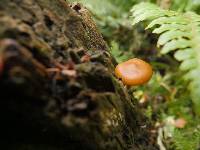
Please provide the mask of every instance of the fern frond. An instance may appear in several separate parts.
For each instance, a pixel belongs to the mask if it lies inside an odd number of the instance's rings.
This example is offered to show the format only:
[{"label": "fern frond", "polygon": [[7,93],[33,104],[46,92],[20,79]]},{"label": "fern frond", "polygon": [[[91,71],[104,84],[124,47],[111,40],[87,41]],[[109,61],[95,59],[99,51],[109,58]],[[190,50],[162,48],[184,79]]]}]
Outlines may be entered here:
[{"label": "fern frond", "polygon": [[157,45],[162,48],[161,51],[162,54],[166,54],[170,52],[175,51],[175,55],[174,55],[177,60],[182,61],[181,66],[180,64],[180,69],[186,72],[184,79],[191,81],[188,87],[191,92],[191,96],[193,100],[194,104],[196,108],[196,112],[200,115],[200,16],[192,12],[183,13],[167,10],[162,9],[155,5],[150,3],[141,3],[134,6],[132,10],[133,18],[134,18],[133,23],[134,24],[138,23],[142,21],[151,21],[145,29],[153,29],[152,33],[160,34]]},{"label": "fern frond", "polygon": [[186,131],[184,132],[180,130],[175,130],[173,137],[173,138],[175,142],[174,144],[175,144],[177,150],[197,150],[199,146],[200,142],[199,143],[200,139],[200,133],[199,129],[193,130],[190,129],[190,131]]},{"label": "fern frond", "polygon": [[[134,25],[142,21],[156,18],[166,16],[173,16],[176,14],[172,11],[167,11],[163,10],[155,5],[150,3],[141,3],[139,4],[134,6],[131,11],[133,14],[134,19],[133,24]],[[138,17],[135,17],[136,16]]]}]

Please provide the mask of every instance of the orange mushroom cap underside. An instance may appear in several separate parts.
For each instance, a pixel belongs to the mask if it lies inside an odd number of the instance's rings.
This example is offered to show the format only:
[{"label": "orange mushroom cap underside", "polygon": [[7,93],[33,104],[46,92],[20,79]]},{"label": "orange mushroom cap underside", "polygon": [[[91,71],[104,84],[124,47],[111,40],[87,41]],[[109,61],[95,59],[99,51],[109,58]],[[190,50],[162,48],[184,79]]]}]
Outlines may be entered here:
[{"label": "orange mushroom cap underside", "polygon": [[129,86],[136,85],[140,85],[145,83],[149,81],[153,73],[152,68],[149,64],[142,60],[135,58],[122,63],[118,64],[116,68],[115,69],[115,75],[122,80],[122,82],[126,85],[131,85]]}]

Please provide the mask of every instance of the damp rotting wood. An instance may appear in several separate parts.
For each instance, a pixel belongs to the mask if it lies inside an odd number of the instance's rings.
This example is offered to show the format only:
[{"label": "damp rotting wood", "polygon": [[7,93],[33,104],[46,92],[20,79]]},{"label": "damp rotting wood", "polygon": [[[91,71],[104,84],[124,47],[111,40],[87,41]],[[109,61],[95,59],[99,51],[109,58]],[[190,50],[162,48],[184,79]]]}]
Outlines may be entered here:
[{"label": "damp rotting wood", "polygon": [[[82,6],[70,7],[69,3],[63,0],[0,0],[0,89],[1,123],[2,127],[1,137],[6,145],[2,146],[5,149],[11,149],[20,150],[24,149],[37,150],[73,150],[77,149],[94,150],[122,150],[126,149],[143,150],[152,150],[157,149],[154,142],[150,142],[153,136],[150,132],[151,125],[143,115],[137,108],[137,104],[120,81],[116,79],[114,75],[115,61],[109,53],[107,46],[96,26],[88,10]],[[142,128],[145,124],[146,128]]]}]

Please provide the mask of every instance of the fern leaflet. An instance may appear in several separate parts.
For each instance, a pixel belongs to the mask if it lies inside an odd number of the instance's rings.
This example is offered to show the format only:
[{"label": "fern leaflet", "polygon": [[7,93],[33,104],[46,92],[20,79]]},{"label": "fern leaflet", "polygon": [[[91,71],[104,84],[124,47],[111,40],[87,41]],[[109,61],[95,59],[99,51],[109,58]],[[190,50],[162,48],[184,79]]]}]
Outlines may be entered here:
[{"label": "fern leaflet", "polygon": [[160,34],[157,45],[162,48],[161,51],[162,54],[166,54],[173,51],[176,53],[174,55],[177,60],[182,62],[179,68],[187,73],[183,76],[186,80],[190,81],[188,87],[191,92],[191,95],[197,114],[200,115],[200,16],[193,12],[189,12],[183,13],[167,10],[162,9],[155,5],[150,3],[142,3],[135,5],[132,9],[133,21],[133,25],[142,21],[151,21],[146,28],[147,29],[153,28],[153,33]]}]

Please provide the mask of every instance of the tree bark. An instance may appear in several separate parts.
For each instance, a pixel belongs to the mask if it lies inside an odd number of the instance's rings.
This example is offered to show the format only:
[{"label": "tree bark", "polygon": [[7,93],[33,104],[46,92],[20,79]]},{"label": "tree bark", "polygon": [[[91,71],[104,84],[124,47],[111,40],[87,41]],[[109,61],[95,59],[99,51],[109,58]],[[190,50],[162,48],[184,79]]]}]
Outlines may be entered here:
[{"label": "tree bark", "polygon": [[70,4],[62,0],[0,0],[0,87],[1,121],[2,119],[1,136],[5,144],[1,145],[7,149],[24,150],[73,150],[77,149],[92,150],[122,150],[126,149],[141,150],[152,150],[157,149],[155,145],[154,138],[150,132],[151,125],[137,107],[137,103],[131,97],[127,89],[113,74],[114,66],[116,65],[115,61],[109,53],[107,46],[93,21],[89,12],[85,8],[78,4]]}]

